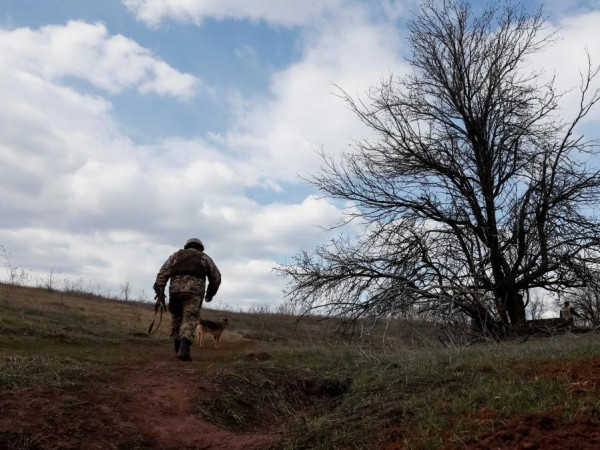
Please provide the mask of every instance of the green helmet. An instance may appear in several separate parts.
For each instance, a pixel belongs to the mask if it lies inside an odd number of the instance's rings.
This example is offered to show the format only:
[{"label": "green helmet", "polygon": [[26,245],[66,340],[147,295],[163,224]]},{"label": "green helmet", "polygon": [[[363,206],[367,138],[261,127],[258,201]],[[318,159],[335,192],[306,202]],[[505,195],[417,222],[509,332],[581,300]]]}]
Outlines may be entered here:
[{"label": "green helmet", "polygon": [[189,239],[188,239],[184,247],[184,249],[191,248],[196,248],[202,251],[204,251],[204,246],[201,240],[197,238],[191,238]]}]

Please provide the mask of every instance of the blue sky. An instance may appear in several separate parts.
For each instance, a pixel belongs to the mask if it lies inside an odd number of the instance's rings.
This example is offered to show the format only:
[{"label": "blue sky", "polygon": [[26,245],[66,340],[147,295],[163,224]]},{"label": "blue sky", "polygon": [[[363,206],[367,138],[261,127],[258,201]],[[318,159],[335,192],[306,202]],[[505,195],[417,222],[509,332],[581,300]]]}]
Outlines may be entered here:
[{"label": "blue sky", "polygon": [[[244,21],[224,20],[206,20],[201,26],[185,23],[176,24],[168,20],[166,24],[151,28],[136,19],[120,0],[108,0],[100,2],[84,2],[76,0],[59,0],[55,1],[26,0],[0,2],[4,9],[2,20],[4,26],[10,28],[28,27],[39,28],[49,24],[65,24],[72,20],[90,23],[103,23],[111,35],[120,34],[133,40],[179,71],[198,75],[217,95],[224,91],[238,91],[248,98],[264,95],[268,92],[270,74],[287,66],[300,56],[297,41],[299,34],[298,30],[286,27],[273,27]],[[165,102],[160,97],[142,96],[126,92],[118,96],[111,97],[115,116],[139,140],[149,141],[167,135],[191,137],[200,133],[226,131],[228,118],[227,106],[209,97],[187,102]],[[84,81],[77,86],[80,90],[94,93],[94,88]]]},{"label": "blue sky", "polygon": [[[149,298],[154,275],[166,257],[192,236],[199,237],[223,273],[224,282],[215,306],[279,305],[285,281],[273,275],[273,266],[290,260],[299,247],[310,247],[329,238],[318,226],[338,220],[345,206],[322,198],[298,178],[315,172],[320,165],[317,148],[335,155],[347,149],[352,140],[371,136],[335,94],[335,84],[353,95],[361,95],[384,75],[406,73],[405,21],[418,2],[411,0],[323,0],[318,2],[261,0],[102,0],[0,0],[0,241],[13,266],[22,267],[43,279],[51,269],[58,279],[81,280],[115,293],[128,281],[135,296]],[[557,86],[563,90],[578,85],[578,69],[585,63],[584,47],[600,62],[600,1],[546,1],[549,29],[560,29],[561,41],[531,61],[532,66],[557,74]],[[586,130],[597,130],[596,113],[586,122]],[[574,98],[565,96],[565,115],[573,110]],[[533,9],[541,3],[532,1],[526,5]]]}]

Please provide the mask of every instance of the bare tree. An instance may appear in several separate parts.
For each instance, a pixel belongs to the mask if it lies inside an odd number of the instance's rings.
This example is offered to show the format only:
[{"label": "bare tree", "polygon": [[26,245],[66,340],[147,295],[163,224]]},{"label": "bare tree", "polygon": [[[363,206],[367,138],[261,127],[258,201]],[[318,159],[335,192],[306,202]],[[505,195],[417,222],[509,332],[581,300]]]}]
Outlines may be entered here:
[{"label": "bare tree", "polygon": [[543,319],[544,307],[544,298],[536,293],[532,295],[528,292],[532,296],[527,299],[525,303],[526,309],[529,315],[530,319],[535,320],[539,320]]},{"label": "bare tree", "polygon": [[125,301],[129,301],[131,298],[131,293],[132,289],[131,288],[131,284],[129,280],[126,280],[121,286],[120,288],[121,292],[121,299]]},{"label": "bare tree", "polygon": [[594,152],[596,143],[576,134],[576,126],[600,98],[600,92],[591,86],[599,71],[588,62],[587,72],[582,73],[579,109],[570,123],[558,118],[560,94],[539,74],[524,69],[529,57],[554,42],[553,35],[545,32],[542,11],[531,14],[515,4],[492,5],[476,16],[466,2],[455,0],[439,1],[426,0],[409,24],[412,74],[399,79],[390,77],[369,91],[367,101],[353,99],[342,91],[342,95],[361,121],[376,133],[376,139],[356,142],[352,151],[336,159],[323,154],[324,168],[309,181],[327,196],[349,202],[348,220],[362,220],[365,233],[356,238],[341,237],[312,250],[301,250],[291,264],[279,266],[279,273],[289,277],[288,296],[307,311],[321,308],[329,314],[357,318],[367,313],[386,315],[416,310],[444,316],[464,314],[483,330],[505,329],[526,321],[524,294],[533,287],[556,291],[587,284],[586,268],[599,262],[600,223],[590,212],[589,206],[599,204],[600,172],[587,166],[582,156]]},{"label": "bare tree", "polygon": [[[570,293],[565,297],[581,317],[584,322],[595,327],[600,327],[600,272],[597,270],[592,272],[589,283],[585,286],[575,290],[576,291]],[[559,303],[558,307],[560,308],[561,304]]]}]

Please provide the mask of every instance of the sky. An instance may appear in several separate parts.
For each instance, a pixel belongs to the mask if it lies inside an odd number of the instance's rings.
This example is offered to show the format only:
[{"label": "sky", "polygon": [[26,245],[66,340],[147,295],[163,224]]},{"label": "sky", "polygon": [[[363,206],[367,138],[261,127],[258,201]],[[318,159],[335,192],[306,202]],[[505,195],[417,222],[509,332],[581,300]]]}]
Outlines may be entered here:
[{"label": "sky", "polygon": [[[407,73],[406,23],[418,6],[417,0],[100,0],[0,0],[0,251],[0,279],[6,279],[11,268],[21,268],[39,279],[67,280],[117,295],[127,285],[131,298],[151,300],[153,280],[162,263],[190,237],[199,237],[222,273],[223,283],[212,305],[217,308],[244,309],[282,304],[286,281],[272,271],[277,264],[290,263],[298,250],[325,242],[333,236],[323,228],[342,217],[344,205],[323,197],[304,180],[322,166],[318,151],[337,156],[358,139],[372,137],[339,96],[340,88],[355,98],[364,98],[369,88],[388,76]],[[586,50],[600,64],[600,1],[549,0],[544,5],[549,30],[557,30],[561,40],[531,61],[531,66],[555,77],[558,89],[578,87],[580,69],[586,67]],[[588,137],[597,137],[599,111],[594,111],[582,126]],[[573,93],[565,95],[563,111],[567,117],[576,105]],[[532,11],[542,3],[530,0],[524,4]]]}]

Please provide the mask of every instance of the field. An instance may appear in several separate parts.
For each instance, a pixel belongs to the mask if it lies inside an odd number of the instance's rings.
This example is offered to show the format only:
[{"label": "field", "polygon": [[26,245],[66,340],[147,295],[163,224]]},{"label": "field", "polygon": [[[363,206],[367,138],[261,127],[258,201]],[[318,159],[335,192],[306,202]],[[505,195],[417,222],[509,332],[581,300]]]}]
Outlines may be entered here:
[{"label": "field", "polygon": [[202,351],[194,346],[191,363],[176,361],[168,335],[169,315],[152,338],[145,333],[153,317],[153,305],[0,284],[0,449],[271,449],[489,449],[493,448],[558,449],[600,448],[600,337],[595,333],[446,348],[439,343],[432,328],[426,324],[397,321],[357,329],[354,337],[335,335],[337,324],[308,317],[296,324],[295,317],[261,311],[250,313],[204,310],[203,317],[216,319],[226,314],[231,324],[222,337],[218,352],[209,336]]}]

